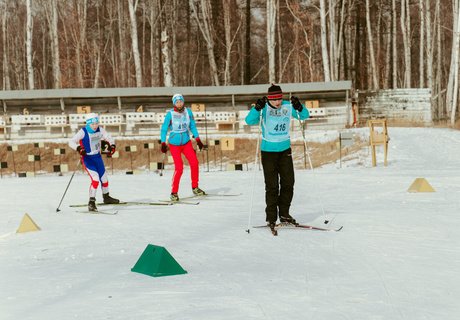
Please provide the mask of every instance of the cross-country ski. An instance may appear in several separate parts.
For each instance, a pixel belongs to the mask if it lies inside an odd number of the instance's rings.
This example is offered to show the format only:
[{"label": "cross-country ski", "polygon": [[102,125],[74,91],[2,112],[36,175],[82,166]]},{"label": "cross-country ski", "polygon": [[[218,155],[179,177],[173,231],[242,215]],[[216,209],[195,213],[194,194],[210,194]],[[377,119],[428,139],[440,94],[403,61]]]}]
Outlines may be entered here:
[{"label": "cross-country ski", "polygon": [[[341,226],[337,228],[326,228],[315,226],[303,224],[291,224],[279,223],[275,225],[276,230],[283,229],[306,229],[311,230],[324,231],[337,232],[342,230],[344,226]],[[253,228],[270,228],[270,226],[266,225],[260,225],[256,226],[253,226]]]},{"label": "cross-country ski", "polygon": [[[176,201],[172,200],[168,200],[162,199],[164,200],[157,200],[161,203],[162,203],[170,205],[180,204],[187,205],[197,205],[201,203],[199,201],[185,200],[178,200]],[[190,197],[189,199],[191,199]]]},{"label": "cross-country ski", "polygon": [[[127,202],[122,201],[122,202],[111,204],[101,203],[97,203],[97,206],[148,206],[164,206],[173,205],[173,203],[163,202],[159,202],[139,201],[125,201]],[[85,207],[89,204],[72,204],[74,205],[69,205],[69,207]]]},{"label": "cross-country ski", "polygon": [[94,214],[114,215],[118,214],[118,210],[99,210],[95,211],[83,210],[76,210],[77,213]]}]

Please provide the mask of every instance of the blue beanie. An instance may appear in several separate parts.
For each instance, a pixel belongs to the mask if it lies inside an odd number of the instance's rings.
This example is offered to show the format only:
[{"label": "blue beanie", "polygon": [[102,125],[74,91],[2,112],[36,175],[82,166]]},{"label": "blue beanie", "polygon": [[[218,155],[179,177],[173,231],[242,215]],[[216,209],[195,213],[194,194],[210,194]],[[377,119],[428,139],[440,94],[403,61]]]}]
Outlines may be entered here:
[{"label": "blue beanie", "polygon": [[178,100],[180,100],[185,101],[183,96],[181,95],[183,94],[176,93],[178,94],[174,94],[172,98],[173,105],[175,105]]}]

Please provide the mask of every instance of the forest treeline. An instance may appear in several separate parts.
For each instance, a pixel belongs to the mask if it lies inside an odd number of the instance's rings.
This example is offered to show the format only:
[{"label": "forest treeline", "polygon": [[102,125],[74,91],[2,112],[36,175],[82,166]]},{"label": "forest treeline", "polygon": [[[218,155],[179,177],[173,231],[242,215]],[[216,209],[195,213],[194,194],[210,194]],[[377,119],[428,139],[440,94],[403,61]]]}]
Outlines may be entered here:
[{"label": "forest treeline", "polygon": [[432,88],[434,119],[454,119],[458,98],[458,78],[460,35],[459,0],[0,0],[1,28],[0,38],[1,86],[3,90],[70,88],[230,85],[293,82],[352,80],[354,90],[373,90],[399,88]]}]

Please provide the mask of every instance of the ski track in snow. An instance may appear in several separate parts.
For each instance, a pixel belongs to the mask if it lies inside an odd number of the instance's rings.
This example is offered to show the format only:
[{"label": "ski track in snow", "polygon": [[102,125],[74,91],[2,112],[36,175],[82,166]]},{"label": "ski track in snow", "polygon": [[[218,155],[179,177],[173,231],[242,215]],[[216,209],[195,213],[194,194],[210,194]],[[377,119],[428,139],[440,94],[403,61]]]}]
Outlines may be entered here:
[{"label": "ski track in snow", "polygon": [[[70,176],[46,175],[23,179],[8,177],[0,179],[1,208],[0,231],[0,319],[284,319],[338,319],[363,320],[374,319],[455,320],[459,315],[460,282],[459,213],[460,185],[460,131],[434,128],[389,128],[390,141],[387,167],[383,167],[383,148],[378,148],[377,167],[373,168],[368,147],[342,161],[342,169],[337,163],[312,170],[297,170],[291,213],[299,222],[318,226],[345,227],[339,233],[292,229],[280,229],[276,238],[265,228],[246,230],[251,202],[253,171],[204,172],[205,166],[201,166],[200,187],[211,193],[243,193],[239,196],[202,198],[197,206],[180,205],[166,206],[109,206],[102,210],[118,210],[117,216],[78,214],[69,204],[87,203],[89,180],[85,174],[76,173],[59,213],[55,211]],[[168,197],[172,172],[167,170],[161,178],[157,174],[125,175],[118,173],[109,176],[111,195],[125,201],[154,201]],[[164,246],[189,274],[155,278],[130,271],[148,243]],[[256,178],[251,226],[265,224],[264,175],[259,171]],[[435,189],[436,193],[407,193],[409,186],[417,177],[424,177]],[[21,234],[15,232],[25,212],[40,226],[41,231]],[[185,169],[179,194],[184,197],[191,194],[190,171]],[[319,141],[337,137],[335,132],[315,132],[308,135]],[[368,128],[354,129],[359,136],[367,137]]]}]

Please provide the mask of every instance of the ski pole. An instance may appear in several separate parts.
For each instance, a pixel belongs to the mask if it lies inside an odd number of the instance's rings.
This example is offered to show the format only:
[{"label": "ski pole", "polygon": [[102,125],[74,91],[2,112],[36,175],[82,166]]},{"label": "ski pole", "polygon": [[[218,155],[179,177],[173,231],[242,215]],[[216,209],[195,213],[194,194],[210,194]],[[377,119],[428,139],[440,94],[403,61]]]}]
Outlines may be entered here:
[{"label": "ski pole", "polygon": [[60,209],[59,209],[65,196],[70,185],[75,174],[78,170],[81,164],[82,159],[79,159],[77,166],[71,177],[63,194],[59,204],[56,210],[56,212],[60,212]]},{"label": "ski pole", "polygon": [[261,134],[262,114],[262,109],[260,112],[258,129],[258,133],[255,158],[254,164],[254,168],[253,183],[252,188],[251,203],[249,215],[248,220],[248,227],[246,231],[249,235],[250,231],[251,218],[252,216],[254,199],[255,187],[256,176],[259,150],[259,143]]},{"label": "ski pole", "polygon": [[[300,119],[300,114],[297,110],[298,121],[299,121],[300,128],[302,135],[304,145],[304,149],[307,155],[309,162],[310,167],[313,175],[315,174],[311,159],[307,144],[303,125]],[[323,216],[325,216],[326,215],[322,199],[320,192],[318,196]],[[326,224],[330,222],[327,219],[323,222]],[[333,218],[331,221],[332,222]]]}]

